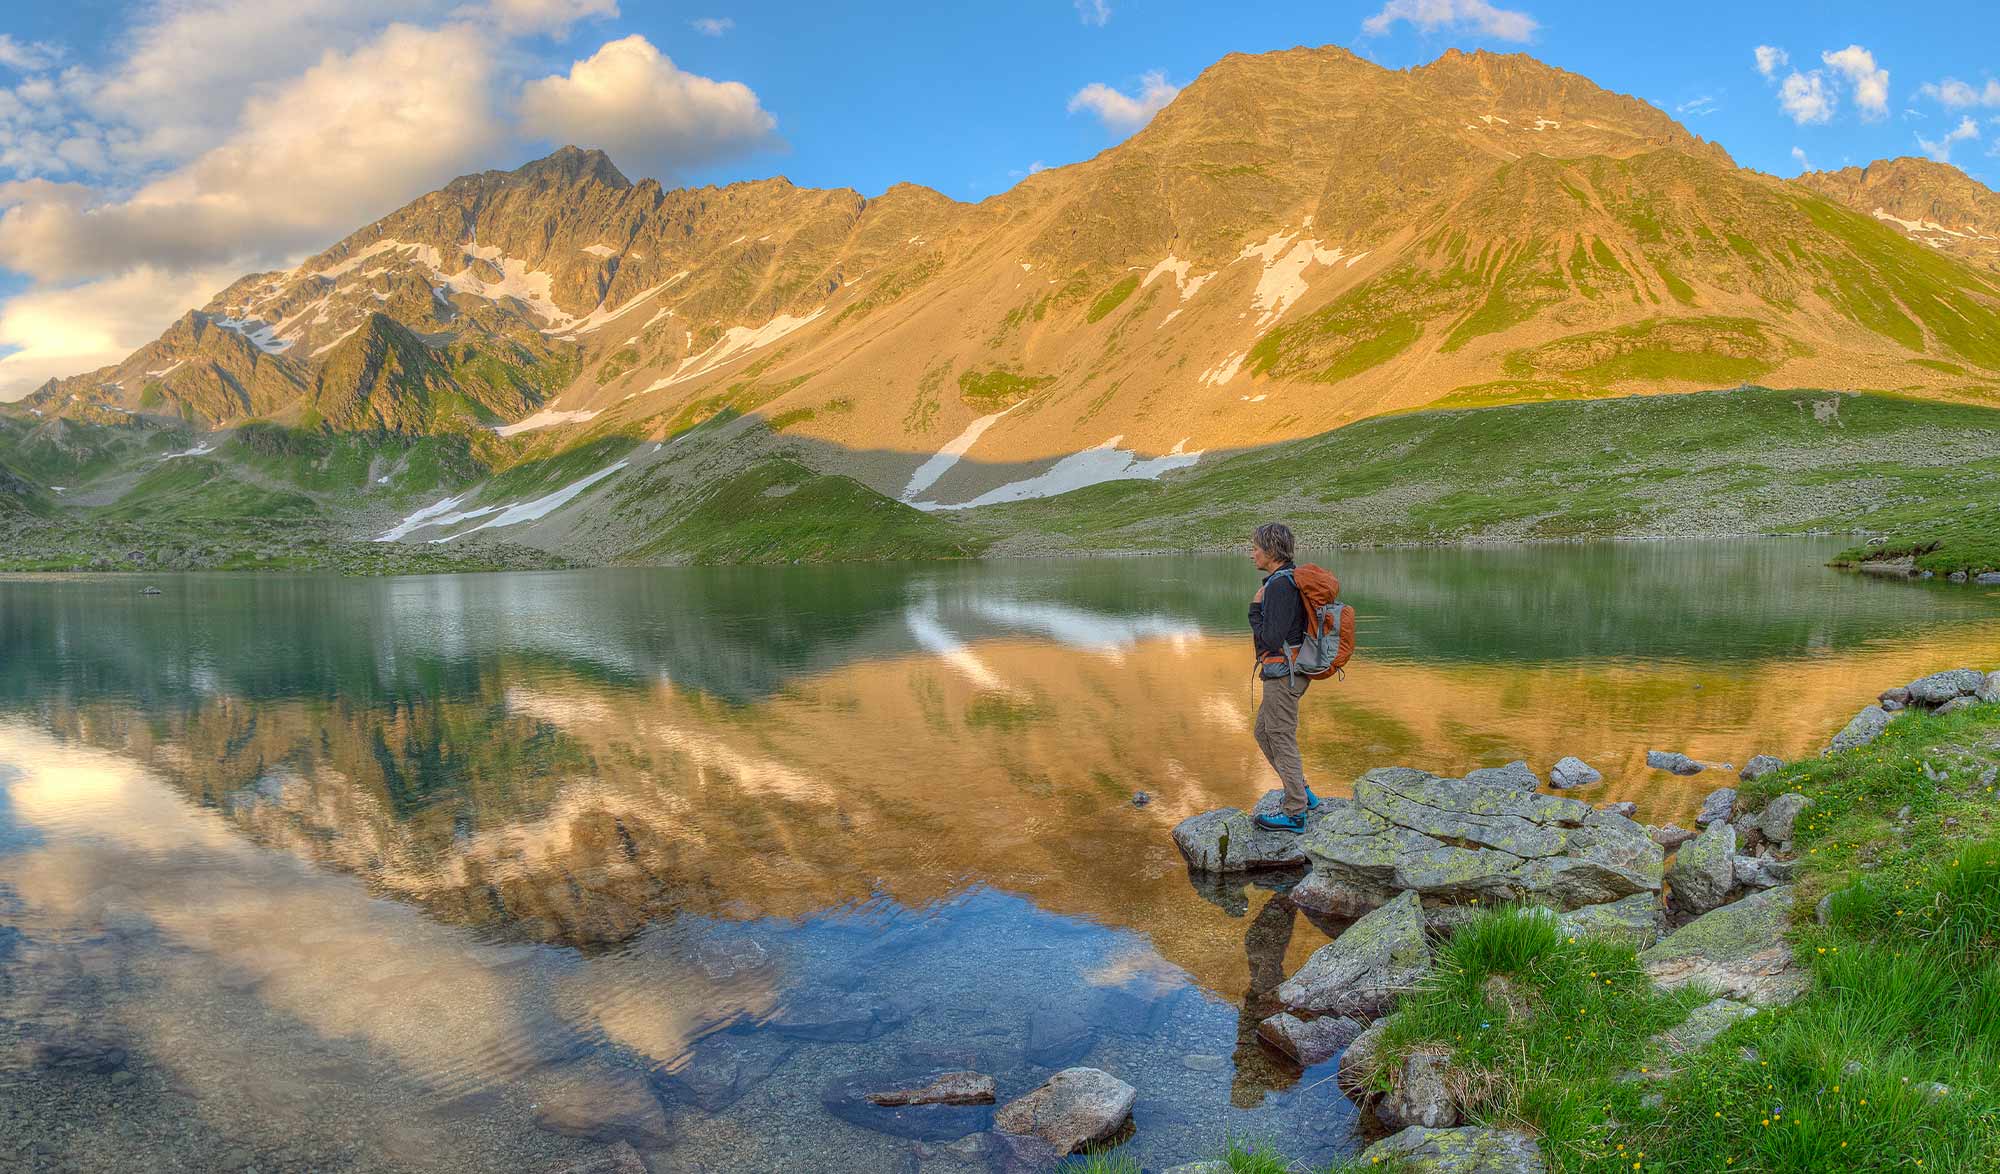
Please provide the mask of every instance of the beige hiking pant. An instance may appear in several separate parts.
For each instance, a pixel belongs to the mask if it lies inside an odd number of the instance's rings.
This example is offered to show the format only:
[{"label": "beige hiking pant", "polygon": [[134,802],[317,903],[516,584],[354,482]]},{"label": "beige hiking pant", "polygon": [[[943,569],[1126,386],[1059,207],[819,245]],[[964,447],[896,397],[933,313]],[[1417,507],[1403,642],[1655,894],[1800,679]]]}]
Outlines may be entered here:
[{"label": "beige hiking pant", "polygon": [[1283,809],[1287,815],[1302,815],[1307,809],[1307,785],[1297,738],[1299,703],[1311,682],[1310,678],[1301,676],[1263,680],[1263,692],[1253,729],[1255,739],[1284,786]]}]

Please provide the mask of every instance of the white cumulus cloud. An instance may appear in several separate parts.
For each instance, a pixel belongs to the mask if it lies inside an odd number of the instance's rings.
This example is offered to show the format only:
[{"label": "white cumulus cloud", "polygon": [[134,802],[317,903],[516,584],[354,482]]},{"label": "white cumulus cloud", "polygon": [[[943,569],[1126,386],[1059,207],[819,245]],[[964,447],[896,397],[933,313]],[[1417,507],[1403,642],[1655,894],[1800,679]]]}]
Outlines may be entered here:
[{"label": "white cumulus cloud", "polygon": [[1768,80],[1774,80],[1778,69],[1789,64],[1789,53],[1784,49],[1767,45],[1757,45],[1754,50],[1756,66],[1760,74]]},{"label": "white cumulus cloud", "polygon": [[1363,31],[1370,35],[1385,35],[1399,22],[1406,22],[1424,32],[1446,29],[1475,32],[1498,39],[1521,42],[1529,41],[1540,24],[1524,11],[1498,8],[1487,0],[1387,0],[1382,9],[1363,22]]},{"label": "white cumulus cloud", "polygon": [[1943,163],[1949,162],[1953,148],[1957,143],[1979,139],[1981,135],[1978,125],[1972,117],[1963,117],[1958,125],[1936,141],[1925,139],[1922,135],[1917,136],[1918,146],[1933,160]]},{"label": "white cumulus cloud", "polygon": [[694,19],[689,22],[690,26],[702,35],[710,37],[720,37],[734,28],[733,19],[725,17],[704,17]]},{"label": "white cumulus cloud", "polygon": [[1988,79],[1982,88],[1948,77],[1937,83],[1926,83],[1919,87],[1919,93],[1949,108],[1957,109],[1977,106],[1990,107],[2000,107],[2000,80]]},{"label": "white cumulus cloud", "polygon": [[56,62],[62,55],[59,47],[43,42],[21,42],[10,34],[0,33],[0,66],[20,71],[32,71],[46,69]]},{"label": "white cumulus cloud", "polygon": [[1852,98],[1865,119],[1877,120],[1888,116],[1889,72],[1878,66],[1872,53],[1858,44],[1852,44],[1845,49],[1823,52],[1821,56],[1823,63],[1849,82],[1852,90]]},{"label": "white cumulus cloud", "polygon": [[1095,115],[1109,129],[1115,132],[1131,132],[1143,127],[1161,109],[1168,105],[1179,92],[1179,87],[1170,84],[1162,71],[1151,71],[1142,76],[1139,92],[1130,96],[1102,82],[1090,83],[1075,93],[1068,102],[1069,113],[1087,111]]},{"label": "white cumulus cloud", "polygon": [[1823,124],[1831,120],[1836,100],[1833,91],[1827,86],[1824,75],[1818,69],[1807,73],[1794,71],[1785,78],[1780,87],[1779,96],[1781,109],[1800,125]]},{"label": "white cumulus cloud", "polygon": [[0,359],[0,401],[16,400],[52,378],[66,377],[118,362],[189,309],[201,305],[238,275],[234,269],[222,268],[176,271],[145,267],[102,280],[59,289],[38,289],[10,298],[0,308],[0,350],[11,350]]},{"label": "white cumulus cloud", "polygon": [[606,44],[590,57],[575,61],[568,75],[552,75],[527,83],[521,92],[520,109],[523,131],[536,138],[605,149],[615,161],[644,175],[667,176],[771,143],[776,119],[763,108],[755,92],[739,82],[721,82],[681,70],[644,37],[636,34]]},{"label": "white cumulus cloud", "polygon": [[1802,170],[1811,170],[1811,165],[1806,153],[1801,147],[1793,146],[1790,153],[1792,158]]}]

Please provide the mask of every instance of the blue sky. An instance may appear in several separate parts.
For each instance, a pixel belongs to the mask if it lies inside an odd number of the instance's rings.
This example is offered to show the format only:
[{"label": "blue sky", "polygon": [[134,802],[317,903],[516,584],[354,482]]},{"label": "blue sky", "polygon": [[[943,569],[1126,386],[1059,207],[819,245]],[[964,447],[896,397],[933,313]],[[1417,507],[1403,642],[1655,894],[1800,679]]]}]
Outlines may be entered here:
[{"label": "blue sky", "polygon": [[513,166],[561,140],[606,146],[629,174],[697,184],[782,174],[805,186],[849,186],[871,195],[905,179],[969,200],[1004,191],[1031,168],[1083,160],[1128,136],[1163,101],[1222,54],[1332,43],[1394,69],[1424,63],[1451,46],[1525,52],[1657,104],[1749,166],[1782,175],[1912,153],[1944,157],[1992,187],[2000,180],[2000,4],[1957,0],[1921,4],[1740,2],[1625,5],[1547,0],[1372,0],[1244,5],[1138,0],[1025,0],[1004,4],[645,3],[638,0],[267,0],[72,0],[60,5],[11,5],[0,19],[0,399],[119,356],[241,271],[291,262],[463,171]]}]

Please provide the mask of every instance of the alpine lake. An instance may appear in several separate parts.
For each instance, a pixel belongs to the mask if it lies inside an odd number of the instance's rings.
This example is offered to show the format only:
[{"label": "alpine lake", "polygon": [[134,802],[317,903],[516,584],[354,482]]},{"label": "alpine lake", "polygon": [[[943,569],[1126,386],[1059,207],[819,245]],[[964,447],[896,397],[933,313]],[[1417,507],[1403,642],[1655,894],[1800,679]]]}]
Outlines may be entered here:
[{"label": "alpine lake", "polygon": [[[1073,1063],[1105,1069],[1139,1089],[1127,1152],[1151,1171],[1219,1154],[1229,1139],[1265,1141],[1310,1164],[1354,1153],[1371,1130],[1321,1067],[1300,1071],[1254,1037],[1276,986],[1341,926],[1312,921],[1285,898],[1286,876],[1193,880],[1168,835],[1188,815],[1252,803],[1275,782],[1256,751],[1245,603],[1257,579],[1246,558],[1202,557],[775,568],[604,570],[369,580],[269,575],[0,577],[0,1170],[571,1170],[629,1141],[653,1170],[973,1171],[997,1168],[990,1106],[877,1109],[865,1094],[953,1068],[991,1074],[1003,1105]],[[1681,778],[1644,767],[1649,748],[1720,762],[1814,754],[1880,684],[1962,664],[2000,665],[2000,591],[1869,579],[1824,568],[1839,541],[1775,540],[1352,552],[1326,557],[1359,614],[1360,647],[1345,680],[1315,684],[1304,701],[1303,756],[1320,793],[1339,795],[1368,767],[1403,764],[1449,775],[1524,758],[1539,772],[1572,753],[1606,774],[1580,798],[1635,801],[1643,822],[1682,821],[1734,772]]]}]

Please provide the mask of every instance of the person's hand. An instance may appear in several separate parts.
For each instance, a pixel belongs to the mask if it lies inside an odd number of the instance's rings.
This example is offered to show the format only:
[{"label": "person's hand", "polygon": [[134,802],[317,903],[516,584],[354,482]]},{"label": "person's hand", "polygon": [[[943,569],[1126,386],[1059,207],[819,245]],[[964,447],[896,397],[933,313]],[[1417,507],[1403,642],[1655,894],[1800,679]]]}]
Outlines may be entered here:
[{"label": "person's hand", "polygon": [[1260,604],[1264,596],[1265,587],[1260,586],[1257,590],[1253,597],[1253,602]]}]

